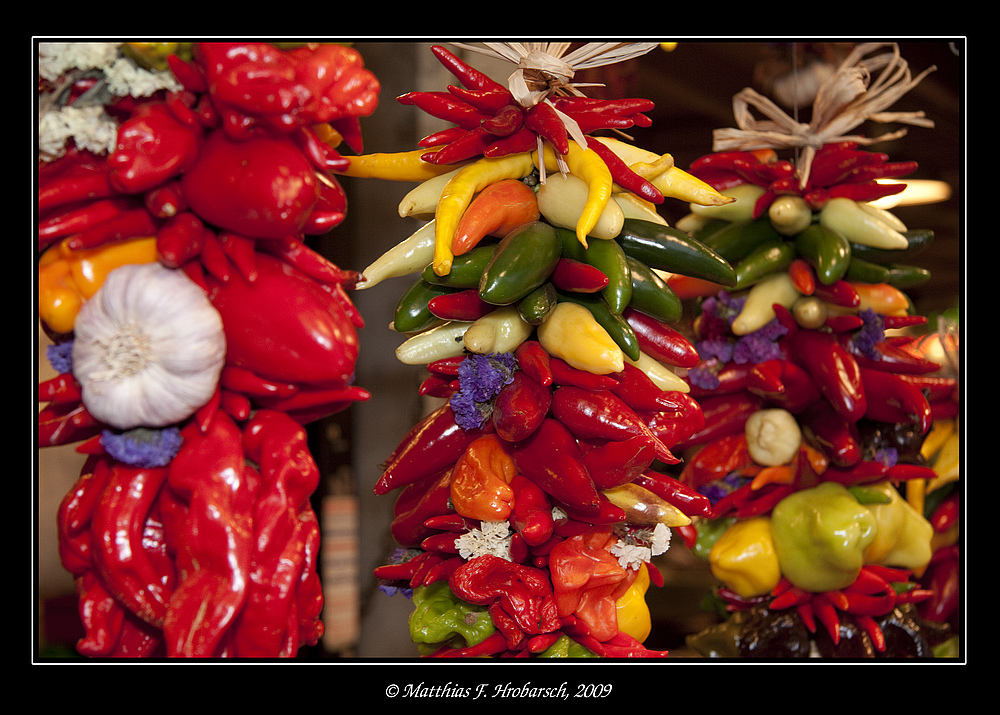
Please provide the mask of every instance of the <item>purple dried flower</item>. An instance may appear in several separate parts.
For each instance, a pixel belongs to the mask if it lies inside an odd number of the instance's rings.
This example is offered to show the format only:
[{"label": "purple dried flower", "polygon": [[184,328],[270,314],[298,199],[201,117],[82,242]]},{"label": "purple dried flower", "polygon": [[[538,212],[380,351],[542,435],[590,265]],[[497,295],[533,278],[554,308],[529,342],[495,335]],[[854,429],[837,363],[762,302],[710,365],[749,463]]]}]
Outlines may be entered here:
[{"label": "purple dried flower", "polygon": [[100,440],[101,444],[110,456],[122,463],[143,468],[163,467],[169,464],[181,447],[183,440],[179,428],[171,427],[163,429],[151,429],[141,427],[119,433],[104,429]]},{"label": "purple dried flower", "polygon": [[875,346],[884,340],[885,336],[884,329],[884,317],[872,309],[868,308],[857,312],[863,322],[862,326],[854,334],[850,342],[851,347],[856,353],[876,360],[878,356]]},{"label": "purple dried flower", "polygon": [[46,353],[48,361],[54,370],[60,374],[72,373],[72,348],[73,344],[72,340],[67,340],[48,346]]},{"label": "purple dried flower", "polygon": [[512,353],[497,353],[489,355],[472,354],[461,362],[458,369],[459,391],[451,396],[450,403],[458,424],[465,430],[479,428],[492,415],[492,402],[501,389],[512,381],[514,372],[517,368],[516,359]]}]

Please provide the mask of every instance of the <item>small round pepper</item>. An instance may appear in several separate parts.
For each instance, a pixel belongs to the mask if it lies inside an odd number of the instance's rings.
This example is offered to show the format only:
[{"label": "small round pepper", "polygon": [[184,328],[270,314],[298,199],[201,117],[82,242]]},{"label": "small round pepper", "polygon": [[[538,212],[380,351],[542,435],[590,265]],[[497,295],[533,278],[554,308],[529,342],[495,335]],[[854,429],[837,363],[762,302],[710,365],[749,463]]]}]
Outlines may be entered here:
[{"label": "small round pepper", "polygon": [[772,536],[770,518],[761,516],[739,521],[732,524],[713,545],[708,557],[712,574],[730,589],[742,597],[751,598],[769,593],[780,581],[781,572]]},{"label": "small round pepper", "polygon": [[819,592],[845,588],[854,582],[865,562],[864,551],[877,537],[878,523],[870,509],[864,506],[842,485],[832,482],[824,482],[813,488],[801,490],[790,495],[776,505],[772,512],[771,525],[775,549],[782,572],[792,584],[805,590]]}]

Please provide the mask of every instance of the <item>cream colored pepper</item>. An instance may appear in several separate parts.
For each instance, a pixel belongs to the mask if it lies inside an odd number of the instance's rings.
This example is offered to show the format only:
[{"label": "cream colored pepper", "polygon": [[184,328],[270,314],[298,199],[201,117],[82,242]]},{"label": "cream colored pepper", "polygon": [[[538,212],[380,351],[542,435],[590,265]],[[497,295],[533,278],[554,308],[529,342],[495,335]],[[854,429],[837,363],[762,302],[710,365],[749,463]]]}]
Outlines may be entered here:
[{"label": "cream colored pepper", "polygon": [[617,373],[624,369],[624,357],[621,350],[607,332],[586,308],[573,302],[559,303],[546,320],[538,326],[537,332],[539,341],[549,354],[564,360],[573,367],[597,374]]}]

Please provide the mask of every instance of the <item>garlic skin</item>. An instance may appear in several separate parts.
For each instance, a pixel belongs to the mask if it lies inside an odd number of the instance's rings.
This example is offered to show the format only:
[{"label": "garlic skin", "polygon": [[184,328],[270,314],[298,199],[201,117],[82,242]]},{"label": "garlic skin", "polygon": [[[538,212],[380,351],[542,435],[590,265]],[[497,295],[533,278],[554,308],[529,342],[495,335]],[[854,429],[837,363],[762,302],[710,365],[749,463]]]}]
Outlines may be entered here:
[{"label": "garlic skin", "polygon": [[222,319],[203,291],[182,272],[156,263],[122,266],[111,272],[98,292],[82,306],[74,325],[73,372],[81,386],[83,404],[96,419],[110,426],[125,430],[137,427],[162,427],[180,422],[208,402],[214,393],[225,361],[226,345]]}]

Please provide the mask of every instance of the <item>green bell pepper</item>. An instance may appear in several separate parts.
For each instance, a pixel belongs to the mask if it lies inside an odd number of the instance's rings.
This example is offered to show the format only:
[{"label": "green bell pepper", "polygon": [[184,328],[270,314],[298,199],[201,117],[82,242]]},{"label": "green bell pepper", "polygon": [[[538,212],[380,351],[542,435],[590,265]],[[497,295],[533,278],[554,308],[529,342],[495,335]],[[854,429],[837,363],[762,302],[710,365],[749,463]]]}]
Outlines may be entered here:
[{"label": "green bell pepper", "polygon": [[772,512],[772,536],[782,574],[794,585],[805,590],[819,592],[845,588],[854,582],[865,563],[865,549],[877,538],[878,522],[870,509],[863,505],[842,485],[832,482],[824,482],[815,487],[793,493],[777,504]]},{"label": "green bell pepper", "polygon": [[492,258],[482,274],[479,284],[480,297],[483,301],[496,305],[508,305],[518,302],[544,283],[550,277],[562,254],[562,243],[554,227],[539,221],[522,225],[505,236],[498,245]]},{"label": "green bell pepper", "polygon": [[486,607],[470,604],[456,597],[449,588],[447,581],[439,581],[430,585],[414,588],[412,600],[415,610],[410,614],[409,625],[411,640],[418,645],[418,649],[423,654],[431,653],[446,645],[458,648],[477,645],[491,635],[495,629]]}]

